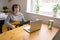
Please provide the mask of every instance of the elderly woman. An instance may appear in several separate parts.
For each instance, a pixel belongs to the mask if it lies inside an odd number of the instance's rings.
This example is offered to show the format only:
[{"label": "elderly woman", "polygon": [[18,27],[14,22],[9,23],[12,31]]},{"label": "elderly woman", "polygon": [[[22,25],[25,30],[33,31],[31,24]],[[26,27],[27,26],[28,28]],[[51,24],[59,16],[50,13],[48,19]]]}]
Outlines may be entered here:
[{"label": "elderly woman", "polygon": [[9,28],[10,28],[14,29],[15,27],[15,25],[10,24],[10,22],[19,21],[20,21],[21,25],[25,24],[23,23],[28,23],[25,19],[22,13],[20,12],[21,8],[18,4],[14,4],[12,7],[12,10],[13,12],[9,14],[6,20],[5,21],[6,26]]}]

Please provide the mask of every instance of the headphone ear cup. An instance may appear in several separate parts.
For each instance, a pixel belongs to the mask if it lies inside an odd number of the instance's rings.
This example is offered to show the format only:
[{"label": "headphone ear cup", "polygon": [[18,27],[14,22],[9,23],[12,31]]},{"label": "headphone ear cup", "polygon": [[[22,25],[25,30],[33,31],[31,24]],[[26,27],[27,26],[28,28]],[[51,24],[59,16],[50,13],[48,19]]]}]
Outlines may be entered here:
[{"label": "headphone ear cup", "polygon": [[21,10],[20,8],[19,11]]},{"label": "headphone ear cup", "polygon": [[19,4],[19,12],[21,10],[21,6]]}]

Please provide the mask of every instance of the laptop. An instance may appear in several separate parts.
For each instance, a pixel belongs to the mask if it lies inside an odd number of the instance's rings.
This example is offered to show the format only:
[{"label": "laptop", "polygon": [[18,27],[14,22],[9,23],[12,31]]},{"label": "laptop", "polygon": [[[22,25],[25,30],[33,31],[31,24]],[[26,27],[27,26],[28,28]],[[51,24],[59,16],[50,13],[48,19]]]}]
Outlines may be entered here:
[{"label": "laptop", "polygon": [[41,29],[42,21],[43,20],[38,20],[36,21],[30,22],[30,26],[25,27],[24,30],[30,33]]}]

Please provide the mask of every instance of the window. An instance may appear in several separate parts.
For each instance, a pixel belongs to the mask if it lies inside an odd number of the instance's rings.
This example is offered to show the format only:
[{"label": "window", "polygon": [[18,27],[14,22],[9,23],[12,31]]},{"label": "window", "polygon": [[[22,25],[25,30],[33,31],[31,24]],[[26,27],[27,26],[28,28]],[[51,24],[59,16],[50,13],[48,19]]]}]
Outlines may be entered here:
[{"label": "window", "polygon": [[[52,16],[53,14],[53,9],[56,4],[60,4],[60,0],[38,0],[39,11],[40,12],[46,13],[49,14],[49,12]],[[37,3],[36,2],[37,0],[27,0],[27,12],[35,12],[36,10]]]}]

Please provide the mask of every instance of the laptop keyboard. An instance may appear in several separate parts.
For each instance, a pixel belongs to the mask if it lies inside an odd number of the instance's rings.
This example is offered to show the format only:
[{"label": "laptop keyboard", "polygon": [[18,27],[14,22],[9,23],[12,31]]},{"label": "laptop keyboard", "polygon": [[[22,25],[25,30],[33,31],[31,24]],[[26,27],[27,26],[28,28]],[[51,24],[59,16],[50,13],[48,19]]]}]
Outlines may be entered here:
[{"label": "laptop keyboard", "polygon": [[29,29],[28,29],[29,31],[31,30]]}]

